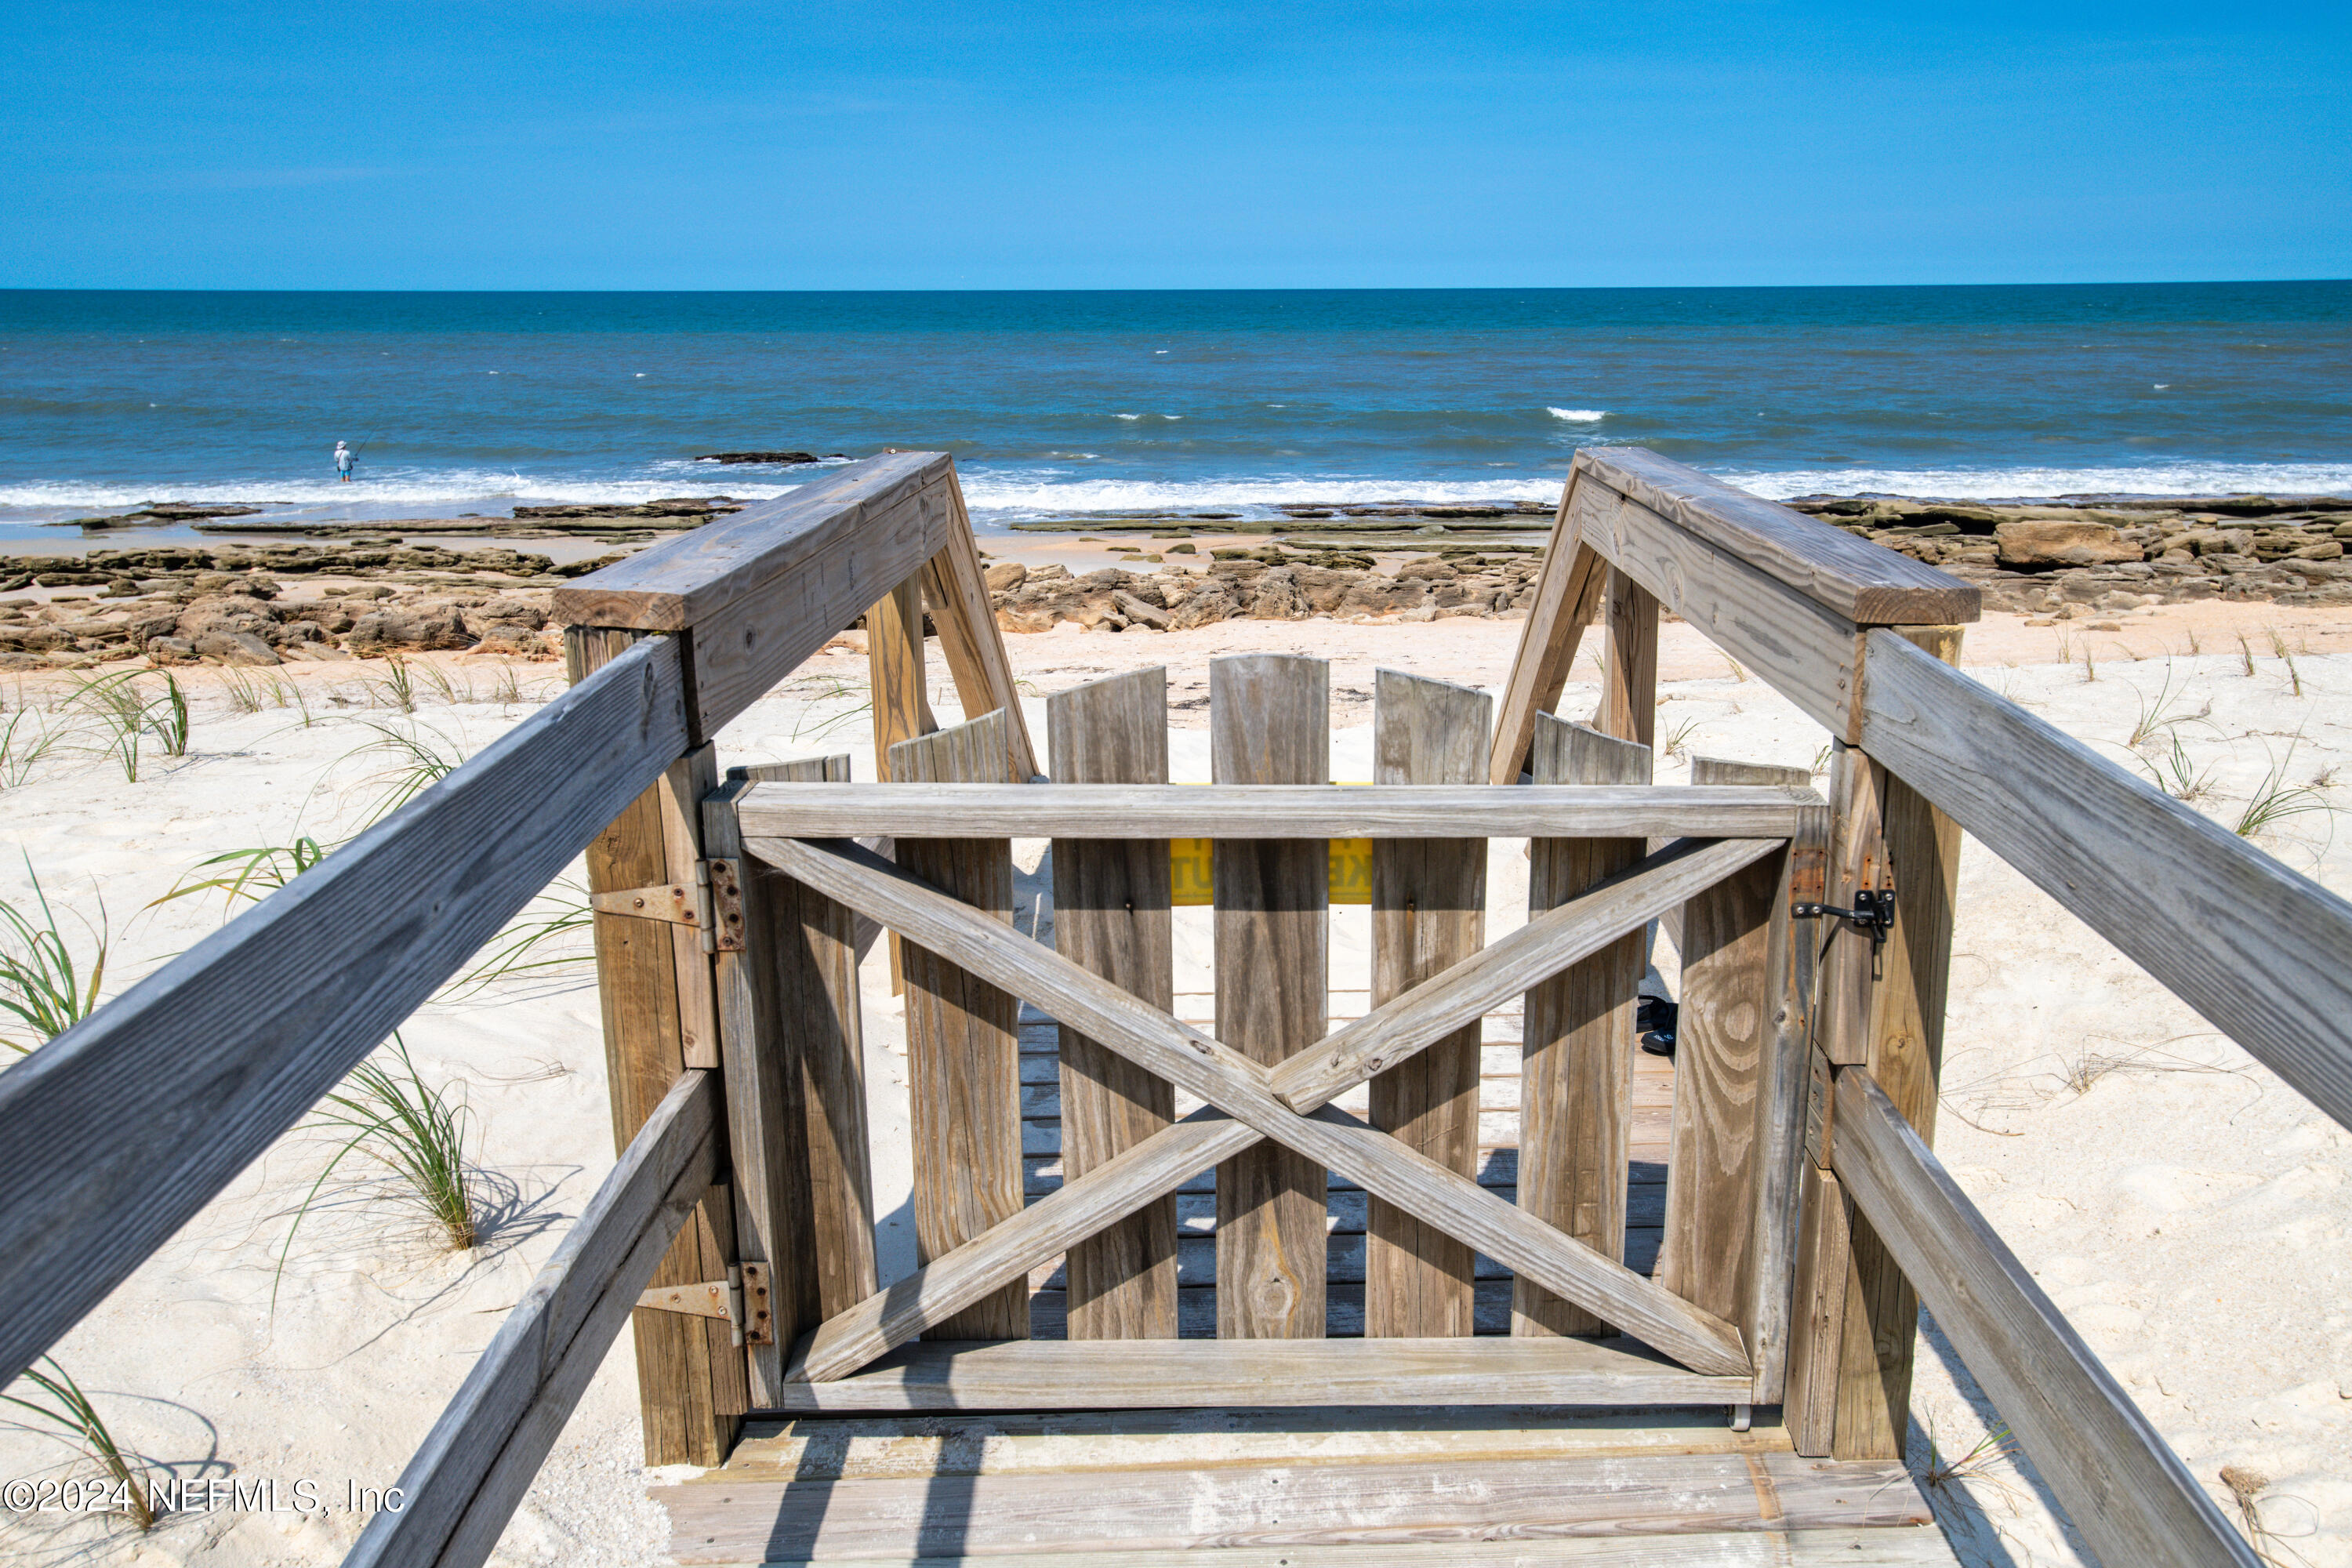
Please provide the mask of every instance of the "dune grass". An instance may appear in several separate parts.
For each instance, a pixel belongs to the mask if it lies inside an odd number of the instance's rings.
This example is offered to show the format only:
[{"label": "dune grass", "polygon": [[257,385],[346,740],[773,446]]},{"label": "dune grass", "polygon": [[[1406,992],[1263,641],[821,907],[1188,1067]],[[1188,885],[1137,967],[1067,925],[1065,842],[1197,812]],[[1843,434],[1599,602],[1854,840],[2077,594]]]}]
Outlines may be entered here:
[{"label": "dune grass", "polygon": [[53,1357],[42,1358],[48,1370],[27,1369],[19,1383],[32,1386],[26,1394],[0,1392],[0,1399],[29,1415],[37,1426],[79,1450],[98,1464],[119,1489],[120,1509],[142,1533],[153,1528],[154,1519],[144,1464],[121,1446],[87,1394]]},{"label": "dune grass", "polygon": [[99,926],[90,931],[92,952],[86,981],[58,915],[28,858],[26,866],[34,888],[30,908],[0,899],[0,1010],[12,1021],[0,1044],[26,1055],[87,1016],[98,1005],[110,942],[101,900]]},{"label": "dune grass", "polygon": [[2241,837],[2251,838],[2265,836],[2284,820],[2305,815],[2323,814],[2332,819],[2336,808],[2317,784],[2290,784],[2285,779],[2295,748],[2291,744],[2284,756],[2275,759],[2245,804],[2232,830]]},{"label": "dune grass", "polygon": [[416,1213],[447,1250],[464,1250],[477,1244],[479,1222],[465,1146],[471,1114],[462,1097],[425,1082],[399,1034],[394,1032],[386,1056],[360,1064],[339,1089],[326,1096],[304,1127],[327,1135],[337,1147],[295,1211],[280,1252],[271,1296],[274,1310],[287,1258],[302,1223],[339,1170],[353,1156],[375,1167],[398,1202]]},{"label": "dune grass", "polygon": [[190,742],[191,714],[184,689],[172,672],[163,672],[164,689],[152,696],[138,682],[139,671],[121,671],[81,680],[66,697],[65,703],[95,721],[100,738],[100,750],[114,758],[127,782],[138,782],[143,745],[151,735],[166,756],[185,757]]},{"label": "dune grass", "polygon": [[[171,889],[147,905],[152,908],[186,897],[218,890],[231,906],[238,900],[259,901],[321,862],[329,850],[315,838],[303,835],[289,845],[234,849],[201,860]],[[208,878],[197,874],[216,867],[224,868]]]}]

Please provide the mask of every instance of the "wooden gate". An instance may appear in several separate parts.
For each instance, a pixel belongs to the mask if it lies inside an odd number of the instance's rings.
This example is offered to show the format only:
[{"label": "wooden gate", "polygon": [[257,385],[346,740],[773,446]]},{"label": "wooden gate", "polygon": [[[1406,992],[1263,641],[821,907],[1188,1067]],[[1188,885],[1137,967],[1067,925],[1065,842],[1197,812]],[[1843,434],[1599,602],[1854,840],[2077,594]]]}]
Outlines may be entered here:
[{"label": "wooden gate", "polygon": [[[1312,658],[1248,655],[1212,664],[1211,785],[1170,784],[1164,672],[1119,675],[1050,700],[1050,782],[1013,783],[1003,711],[889,747],[890,784],[850,784],[824,762],[736,781],[708,806],[707,839],[736,848],[716,875],[740,889],[747,1005],[725,1009],[728,1060],[782,1067],[756,1106],[730,1105],[738,1179],[773,1192],[739,1215],[738,1248],[748,1261],[815,1257],[813,1299],[779,1306],[776,1343],[753,1349],[753,1405],[772,1411],[1526,1404],[1776,1405],[1788,1360],[1811,968],[1790,910],[1819,896],[1828,811],[1800,775],[1651,786],[1648,748],[1540,714],[1527,786],[1490,786],[1491,698],[1391,671],[1378,677],[1373,785],[1330,784],[1326,668]],[[859,1002],[843,937],[863,915],[903,939],[918,1273],[877,1287],[861,1094]],[[1686,1003],[1655,1268],[1626,1267],[1635,991],[1649,923],[1680,914]],[[1373,839],[1370,1010],[1328,1028],[1328,841]],[[1203,1029],[1175,1008],[1169,840],[1213,839],[1213,1017]],[[1529,920],[1492,945],[1485,942],[1488,838],[1530,839]],[[1052,944],[1012,928],[1013,839],[1052,839]],[[1525,1004],[1517,1070],[1485,1075],[1484,1019]],[[1482,1141],[1481,1087],[1509,1115]],[[895,864],[854,840],[893,839]]]}]

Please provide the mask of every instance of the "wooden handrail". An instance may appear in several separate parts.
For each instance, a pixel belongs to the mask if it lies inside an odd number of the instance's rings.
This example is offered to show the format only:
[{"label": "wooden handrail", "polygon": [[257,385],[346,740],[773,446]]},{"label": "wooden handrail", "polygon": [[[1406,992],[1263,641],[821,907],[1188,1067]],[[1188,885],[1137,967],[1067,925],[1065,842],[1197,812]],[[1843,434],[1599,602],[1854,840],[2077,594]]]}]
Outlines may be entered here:
[{"label": "wooden handrail", "polygon": [[0,1075],[0,1384],[18,1374],[295,1122],[504,925],[686,747],[681,660],[672,638],[642,643],[514,728],[392,817]]},{"label": "wooden handrail", "polygon": [[1583,447],[1575,458],[1575,468],[1607,484],[1610,489],[1770,576],[1838,616],[1858,625],[1946,625],[1979,619],[1981,592],[1976,585],[1639,447]]},{"label": "wooden handrail", "polygon": [[1899,637],[1871,633],[1862,713],[1862,746],[2339,1123],[2352,1127],[2352,989],[2344,977],[2345,954],[2352,952],[2352,905]]},{"label": "wooden handrail", "polygon": [[[571,625],[688,633],[695,742],[707,740],[894,588],[919,574],[962,525],[951,459],[943,453],[909,452],[867,458],[771,501],[669,539],[554,592],[551,617]],[[992,620],[975,634],[994,637]]]},{"label": "wooden handrail", "polygon": [[554,1255],[540,1271],[401,1475],[402,1506],[375,1514],[345,1562],[346,1568],[476,1568],[487,1559],[667,1247],[709,1189],[719,1167],[723,1112],[717,1074],[690,1069],[680,1078],[633,1141]]},{"label": "wooden handrail", "polygon": [[2258,1568],[2261,1562],[1864,1069],[1838,1074],[1833,1163],[1836,1173],[2103,1563],[2140,1568]]},{"label": "wooden handrail", "polygon": [[1811,789],[1763,786],[1634,786],[1495,788],[1487,785],[1236,785],[903,784],[756,784],[737,803],[743,833],[750,837],[841,837],[864,834],[933,837],[1149,838],[1589,837],[1788,838],[1805,813],[1823,804]]}]

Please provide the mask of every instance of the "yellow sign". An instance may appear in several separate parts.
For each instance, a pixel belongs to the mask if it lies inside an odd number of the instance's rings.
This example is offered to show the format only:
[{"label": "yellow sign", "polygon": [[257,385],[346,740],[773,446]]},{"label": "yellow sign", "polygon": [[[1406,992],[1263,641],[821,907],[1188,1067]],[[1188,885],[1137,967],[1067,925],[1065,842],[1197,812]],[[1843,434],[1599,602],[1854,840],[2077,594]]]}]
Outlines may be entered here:
[{"label": "yellow sign", "polygon": [[[1369,904],[1371,900],[1372,864],[1372,840],[1369,838],[1336,838],[1328,840],[1328,897],[1332,904]],[[1205,838],[1176,838],[1170,841],[1171,874],[1171,902],[1176,905],[1209,905],[1213,903],[1213,840]]]}]

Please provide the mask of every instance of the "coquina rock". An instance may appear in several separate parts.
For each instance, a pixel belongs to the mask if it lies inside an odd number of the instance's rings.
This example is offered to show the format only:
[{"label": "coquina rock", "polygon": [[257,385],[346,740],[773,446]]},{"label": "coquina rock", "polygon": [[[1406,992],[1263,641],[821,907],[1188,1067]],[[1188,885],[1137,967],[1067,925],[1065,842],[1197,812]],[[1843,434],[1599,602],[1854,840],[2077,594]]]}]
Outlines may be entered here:
[{"label": "coquina rock", "polygon": [[1993,531],[2000,564],[2014,567],[2085,566],[2141,560],[2143,552],[2139,544],[2124,538],[2116,527],[2105,523],[2068,521],[2025,520],[2002,521]]}]

